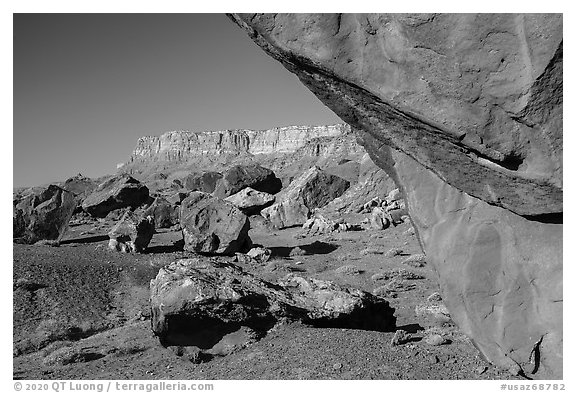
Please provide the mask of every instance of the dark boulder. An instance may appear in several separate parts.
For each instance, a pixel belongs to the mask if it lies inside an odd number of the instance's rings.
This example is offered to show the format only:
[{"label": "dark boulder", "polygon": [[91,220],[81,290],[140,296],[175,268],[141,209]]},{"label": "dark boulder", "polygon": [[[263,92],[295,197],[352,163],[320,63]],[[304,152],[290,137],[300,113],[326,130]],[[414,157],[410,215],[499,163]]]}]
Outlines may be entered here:
[{"label": "dark boulder", "polygon": [[82,209],[94,217],[104,218],[110,212],[114,210],[127,207],[136,208],[145,203],[149,200],[149,192],[148,188],[137,180],[126,174],[111,177],[101,184],[82,202]]},{"label": "dark boulder", "polygon": [[207,171],[199,174],[195,173],[188,175],[184,180],[184,185],[187,190],[192,191],[199,191],[203,192],[210,193],[214,192],[218,181],[222,178],[222,174],[218,172]]},{"label": "dark boulder", "polygon": [[23,242],[31,244],[41,240],[60,240],[64,234],[68,227],[69,222],[77,205],[77,200],[73,193],[67,191],[56,185],[53,184],[46,187],[41,187],[29,190],[29,192],[18,196],[13,200],[13,238]]},{"label": "dark boulder", "polygon": [[233,195],[245,188],[250,187],[258,191],[274,194],[278,193],[281,189],[282,185],[281,180],[277,178],[273,171],[256,164],[250,164],[246,165],[236,165],[223,172],[223,177],[217,183],[213,194],[218,197],[223,198]]},{"label": "dark boulder", "polygon": [[233,204],[199,191],[195,191],[182,201],[180,208],[180,223],[184,239],[184,246],[185,250],[202,253],[221,254],[233,254],[241,250],[251,242],[248,233],[250,224],[247,216]]},{"label": "dark boulder", "polygon": [[171,203],[167,201],[167,199],[161,197],[157,197],[149,207],[144,210],[143,216],[153,216],[156,228],[168,228],[173,226],[179,223],[179,206]]}]

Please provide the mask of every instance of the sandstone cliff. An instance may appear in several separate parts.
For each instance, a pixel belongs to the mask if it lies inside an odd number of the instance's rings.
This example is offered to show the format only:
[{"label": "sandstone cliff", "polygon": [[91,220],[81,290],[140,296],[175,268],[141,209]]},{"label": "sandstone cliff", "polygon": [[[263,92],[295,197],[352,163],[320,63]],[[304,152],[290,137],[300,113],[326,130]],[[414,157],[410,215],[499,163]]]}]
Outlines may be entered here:
[{"label": "sandstone cliff", "polygon": [[189,131],[171,131],[159,136],[146,136],[139,139],[136,147],[129,161],[131,163],[146,161],[185,161],[208,155],[224,155],[228,154],[235,155],[245,153],[254,155],[265,154],[291,153],[302,147],[314,138],[323,137],[336,137],[351,131],[347,124],[337,124],[325,126],[288,126],[259,131],[253,130],[232,130],[195,132]]},{"label": "sandstone cliff", "polygon": [[538,378],[562,378],[562,224],[563,196],[562,181],[563,47],[562,14],[234,14],[229,16],[266,52],[280,62],[347,123],[355,127],[372,159],[392,176],[404,192],[417,231],[428,257],[438,272],[443,295],[452,316],[489,360],[516,373]]}]

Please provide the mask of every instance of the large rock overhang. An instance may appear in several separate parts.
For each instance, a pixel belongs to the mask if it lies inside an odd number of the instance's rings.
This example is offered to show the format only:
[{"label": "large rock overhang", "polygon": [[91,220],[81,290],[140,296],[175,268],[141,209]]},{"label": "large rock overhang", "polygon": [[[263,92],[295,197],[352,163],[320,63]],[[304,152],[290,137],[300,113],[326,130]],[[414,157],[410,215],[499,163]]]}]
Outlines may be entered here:
[{"label": "large rock overhang", "polygon": [[354,128],[374,161],[391,175],[403,191],[420,241],[438,275],[441,291],[455,321],[490,362],[531,378],[562,378],[562,75],[563,69],[562,14],[230,14],[231,18],[265,51],[295,74],[320,100]]}]

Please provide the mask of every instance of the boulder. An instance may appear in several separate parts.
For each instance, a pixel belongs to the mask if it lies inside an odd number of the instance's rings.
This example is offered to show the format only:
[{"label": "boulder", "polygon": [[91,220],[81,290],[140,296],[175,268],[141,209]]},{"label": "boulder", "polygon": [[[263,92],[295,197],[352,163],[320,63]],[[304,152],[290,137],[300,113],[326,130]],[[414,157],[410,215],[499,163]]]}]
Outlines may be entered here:
[{"label": "boulder", "polygon": [[181,259],[161,269],[155,279],[151,281],[152,329],[163,345],[191,345],[206,349],[212,348],[226,334],[245,326],[260,332],[268,330],[281,320],[293,320],[319,327],[359,328],[383,331],[393,330],[395,326],[394,311],[385,300],[359,290],[339,287],[334,283],[289,275],[277,285],[260,279],[244,271],[236,265],[208,258]]},{"label": "boulder", "polygon": [[220,198],[224,198],[235,194],[245,188],[250,187],[255,190],[272,194],[276,194],[281,190],[282,184],[280,180],[276,176],[274,172],[257,164],[251,164],[247,165],[236,165],[226,170],[223,174],[222,178],[218,180],[214,191],[214,195]]},{"label": "boulder", "polygon": [[192,191],[200,191],[208,193],[214,192],[217,182],[222,178],[222,174],[218,172],[208,171],[200,173],[194,173],[187,176],[184,180],[184,185],[187,190]]},{"label": "boulder", "polygon": [[255,190],[250,187],[246,187],[237,193],[226,198],[225,200],[232,203],[246,214],[249,215],[257,214],[264,208],[272,204],[275,199],[274,195],[268,193]]},{"label": "boulder", "polygon": [[13,200],[13,238],[25,243],[31,244],[41,240],[54,240],[59,241],[67,230],[69,222],[77,205],[77,200],[74,194],[54,184],[45,187],[41,187],[29,190],[29,192],[15,197]]},{"label": "boulder", "polygon": [[154,201],[149,207],[144,210],[143,215],[144,217],[149,216],[153,217],[155,222],[156,228],[168,228],[173,226],[179,223],[179,206],[176,205],[169,202],[164,198],[160,197],[156,197]]},{"label": "boulder", "polygon": [[148,201],[149,197],[149,192],[148,188],[137,180],[126,174],[122,174],[113,177],[100,184],[92,193],[85,198],[82,204],[82,209],[94,217],[103,218],[110,212],[117,209],[128,207],[135,208]]},{"label": "boulder", "polygon": [[394,179],[406,202],[415,231],[438,276],[442,296],[453,319],[488,360],[504,369],[513,369],[531,378],[562,379],[562,297],[563,127],[563,14],[243,14],[230,16],[259,45],[292,72],[334,112],[353,127],[374,161]]},{"label": "boulder", "polygon": [[350,186],[349,182],[336,176],[328,174],[317,167],[312,167],[298,178],[293,181],[290,185],[277,196],[275,204],[262,210],[261,214],[270,221],[273,226],[278,229],[303,224],[309,219],[315,209],[322,207],[335,198],[343,194]]},{"label": "boulder", "polygon": [[64,189],[72,193],[76,196],[79,205],[76,212],[81,211],[81,204],[86,197],[98,187],[98,183],[92,179],[84,176],[82,174],[78,174],[66,180],[61,186]]},{"label": "boulder", "polygon": [[129,253],[140,253],[145,251],[153,236],[155,229],[154,219],[151,215],[143,216],[139,216],[130,211],[126,211],[117,224],[112,228],[108,234],[109,238],[109,248],[113,250]]},{"label": "boulder", "polygon": [[184,239],[184,246],[185,250],[204,253],[223,254],[232,254],[243,249],[250,241],[248,234],[250,227],[248,217],[233,204],[203,192],[195,191],[182,201],[180,208],[180,223]]}]

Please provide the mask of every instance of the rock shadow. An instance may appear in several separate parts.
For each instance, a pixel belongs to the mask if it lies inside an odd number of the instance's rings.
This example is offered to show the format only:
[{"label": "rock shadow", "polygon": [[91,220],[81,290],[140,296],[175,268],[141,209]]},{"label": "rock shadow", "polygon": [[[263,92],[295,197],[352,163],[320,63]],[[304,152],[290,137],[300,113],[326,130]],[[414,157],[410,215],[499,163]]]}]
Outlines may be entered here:
[{"label": "rock shadow", "polygon": [[100,242],[109,240],[109,236],[107,235],[95,235],[95,236],[79,238],[68,239],[66,240],[60,241],[60,245],[73,244],[83,244]]},{"label": "rock shadow", "polygon": [[294,248],[298,247],[306,252],[305,256],[306,255],[319,255],[328,254],[336,250],[339,246],[334,244],[318,241],[316,241],[310,244],[291,247],[270,247],[271,252],[272,252],[271,256],[282,257],[290,257],[290,253]]}]

